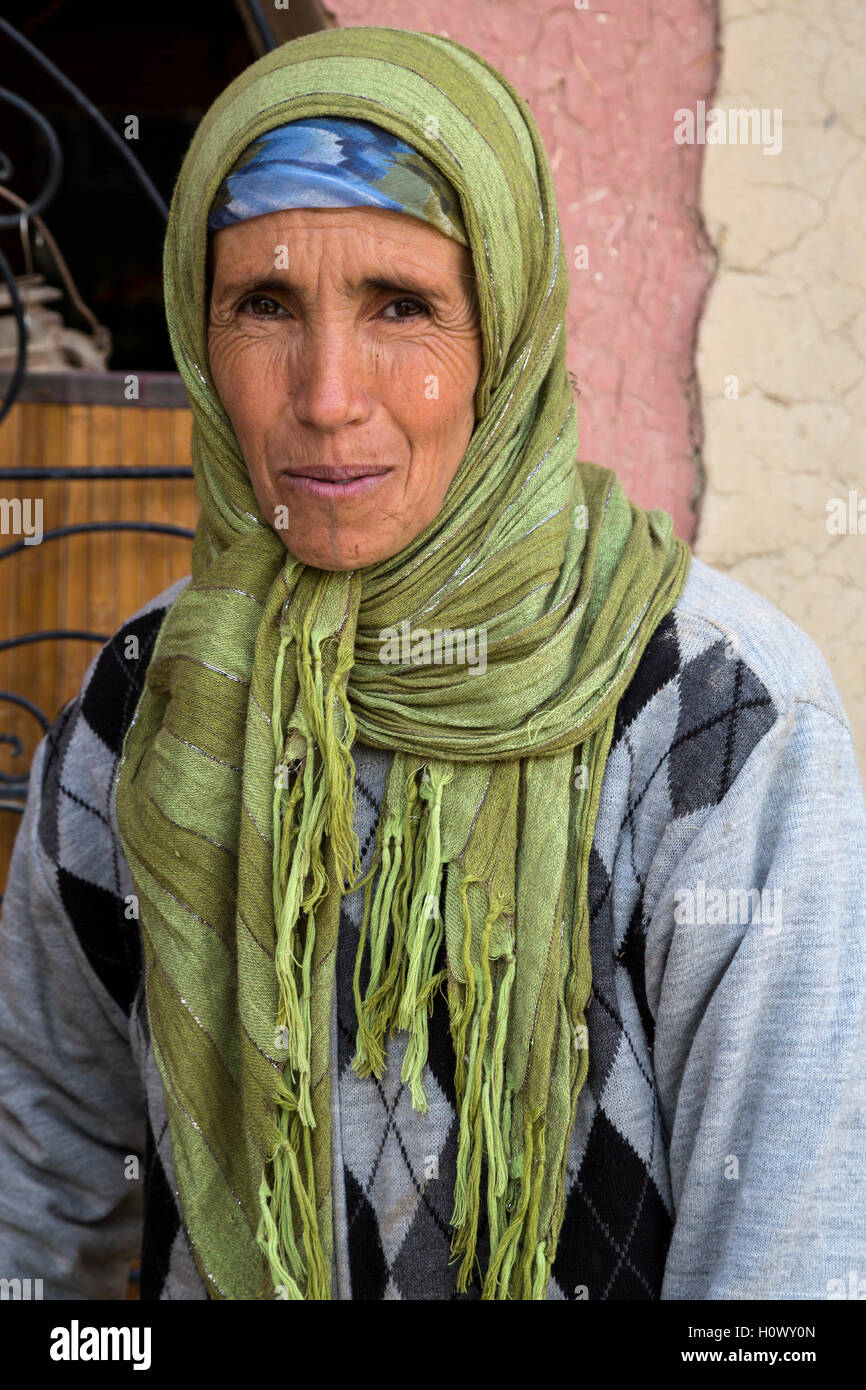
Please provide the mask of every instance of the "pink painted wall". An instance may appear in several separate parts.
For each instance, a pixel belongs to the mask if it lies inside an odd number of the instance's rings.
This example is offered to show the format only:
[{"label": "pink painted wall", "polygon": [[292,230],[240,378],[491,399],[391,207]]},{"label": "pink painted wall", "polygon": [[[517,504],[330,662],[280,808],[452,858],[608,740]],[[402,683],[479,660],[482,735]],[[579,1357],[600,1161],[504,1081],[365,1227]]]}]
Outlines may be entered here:
[{"label": "pink painted wall", "polygon": [[[691,540],[695,529],[693,502],[700,490],[702,430],[693,359],[698,319],[714,266],[699,212],[700,147],[674,144],[674,110],[710,99],[717,73],[716,0],[619,0],[608,8],[579,9],[549,0],[505,0],[441,7],[419,0],[328,0],[328,10],[338,26],[372,24],[446,34],[488,58],[529,102],[548,150],[555,178],[572,283],[569,317],[569,367],[579,381],[580,456],[616,469],[633,499],[644,506],[662,506],[673,514],[679,534]],[[576,247],[587,247],[588,268],[574,269]]]}]

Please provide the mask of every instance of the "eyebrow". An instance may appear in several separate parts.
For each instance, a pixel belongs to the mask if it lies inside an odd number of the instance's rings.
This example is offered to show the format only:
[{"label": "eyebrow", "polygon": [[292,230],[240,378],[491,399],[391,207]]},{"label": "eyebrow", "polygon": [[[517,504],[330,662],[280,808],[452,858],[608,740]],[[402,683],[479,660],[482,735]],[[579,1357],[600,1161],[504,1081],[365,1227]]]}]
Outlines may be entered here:
[{"label": "eyebrow", "polygon": [[[392,276],[367,276],[358,285],[358,291],[383,290],[390,292],[407,292],[440,304],[447,301],[448,295],[403,271]],[[227,298],[255,291],[260,294],[275,292],[296,294],[299,298],[303,297],[298,286],[287,277],[269,275],[265,277],[254,276],[247,279],[243,278],[225,283],[222,288],[222,295]],[[460,275],[461,279],[475,280],[475,276]]]}]

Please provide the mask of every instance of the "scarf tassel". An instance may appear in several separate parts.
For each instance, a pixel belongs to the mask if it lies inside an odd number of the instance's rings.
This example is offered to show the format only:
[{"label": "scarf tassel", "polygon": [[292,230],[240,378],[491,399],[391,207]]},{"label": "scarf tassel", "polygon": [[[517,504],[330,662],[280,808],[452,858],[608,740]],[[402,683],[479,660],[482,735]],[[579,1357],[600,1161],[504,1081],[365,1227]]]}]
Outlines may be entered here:
[{"label": "scarf tassel", "polygon": [[[460,1120],[454,1207],[451,1223],[457,1230],[452,1242],[452,1255],[462,1259],[457,1282],[458,1291],[465,1292],[475,1264],[481,1203],[481,1177],[483,1157],[487,1159],[487,1206],[491,1252],[497,1251],[507,1219],[511,1133],[512,1090],[505,1086],[505,1058],[509,1005],[516,969],[513,936],[496,956],[491,956],[491,932],[498,919],[513,915],[513,905],[488,890],[488,903],[481,934],[478,966],[471,962],[472,923],[468,900],[468,884],[480,880],[464,876],[459,886],[464,928],[463,961],[466,984],[462,1010],[456,1011],[452,1034],[456,1059],[455,1082]],[[495,1003],[495,1014],[492,1039],[489,1026]],[[500,972],[498,988],[494,986],[494,969]]]},{"label": "scarf tassel", "polygon": [[[340,881],[353,883],[359,870],[359,846],[354,829],[355,799],[351,746],[356,726],[343,688],[352,664],[352,646],[341,644],[326,696],[323,683],[321,642],[313,638],[305,625],[297,662],[303,714],[287,730],[282,747],[276,746],[278,769],[295,765],[296,777],[287,795],[280,776],[275,778],[274,833],[280,852],[275,857],[274,892],[276,935],[275,965],[279,988],[277,1027],[285,1030],[288,1057],[274,1096],[276,1120],[272,1142],[259,1189],[260,1218],[257,1241],[267,1259],[274,1284],[288,1300],[330,1298],[330,1279],[319,1232],[311,1135],[315,1126],[310,1085],[312,962],[316,939],[314,910],[331,888],[324,864],[323,845],[326,834],[334,848]],[[282,632],[275,666],[273,726],[278,741],[281,727],[280,699],[285,652],[294,635]],[[335,729],[337,704],[342,709],[342,731]],[[300,1227],[304,1256],[299,1251],[295,1227]],[[316,744],[321,751],[321,765],[316,767]],[[301,943],[299,925],[303,918],[305,929]]]},{"label": "scarf tassel", "polygon": [[[521,1287],[543,1289],[543,1249],[535,1248],[541,1181],[531,1182],[532,1150],[530,1146],[526,1183],[520,1187],[520,1156],[516,1172],[510,1151],[513,1092],[505,1083],[505,1054],[510,999],[517,969],[513,938],[496,957],[491,956],[492,929],[502,916],[512,914],[514,905],[489,892],[477,965],[472,964],[472,924],[467,893],[474,878],[465,875],[458,886],[464,925],[463,962],[466,983],[452,1022],[459,1129],[456,1184],[454,1196],[452,1256],[461,1261],[456,1287],[466,1290],[475,1264],[481,1204],[482,1164],[487,1157],[487,1205],[492,1252],[500,1252],[485,1283],[486,1297],[496,1296],[501,1264],[509,1277],[518,1255]],[[365,904],[354,977],[358,1030],[353,1068],[358,1076],[383,1075],[386,1037],[406,1028],[409,1035],[400,1078],[410,1086],[414,1108],[423,1112],[428,1108],[421,1079],[428,1052],[428,1024],[437,988],[448,973],[433,971],[445,929],[438,906],[442,875],[440,819],[442,789],[451,777],[434,766],[420,783],[415,773],[408,776],[403,814],[390,808],[381,815],[374,862],[366,878]],[[370,973],[365,998],[361,998],[360,973],[369,932]],[[543,1123],[540,1119],[529,1135],[543,1156]],[[510,1211],[516,1200],[519,1208],[512,1219]]]},{"label": "scarf tassel", "polygon": [[[444,931],[439,905],[442,874],[441,823],[442,791],[454,775],[450,769],[435,766],[425,770],[420,785],[414,772],[407,778],[404,814],[389,809],[381,818],[376,857],[382,867],[375,895],[371,903],[372,878],[377,864],[370,871],[355,971],[355,996],[359,1027],[353,1068],[359,1076],[384,1074],[385,1037],[405,1028],[409,1035],[400,1078],[410,1086],[413,1108],[426,1113],[427,1103],[421,1078],[428,1051],[428,1020],[433,1010],[436,992],[448,973],[434,971]],[[368,928],[370,933],[370,976],[364,1001],[360,996],[360,973]],[[391,948],[387,968],[383,969],[390,932]]]}]

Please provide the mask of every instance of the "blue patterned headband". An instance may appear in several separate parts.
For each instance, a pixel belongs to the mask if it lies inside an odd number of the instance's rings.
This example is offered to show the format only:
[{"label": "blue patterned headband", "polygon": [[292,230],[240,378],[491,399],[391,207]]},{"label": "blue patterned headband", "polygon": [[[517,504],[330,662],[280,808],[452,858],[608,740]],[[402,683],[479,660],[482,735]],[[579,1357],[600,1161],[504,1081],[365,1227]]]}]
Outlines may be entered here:
[{"label": "blue patterned headband", "polygon": [[468,247],[456,193],[449,181],[419,152],[383,128],[361,119],[319,118],[299,119],[268,131],[249,145],[219,187],[207,222],[210,232],[268,213],[295,208],[379,207],[416,216]]}]

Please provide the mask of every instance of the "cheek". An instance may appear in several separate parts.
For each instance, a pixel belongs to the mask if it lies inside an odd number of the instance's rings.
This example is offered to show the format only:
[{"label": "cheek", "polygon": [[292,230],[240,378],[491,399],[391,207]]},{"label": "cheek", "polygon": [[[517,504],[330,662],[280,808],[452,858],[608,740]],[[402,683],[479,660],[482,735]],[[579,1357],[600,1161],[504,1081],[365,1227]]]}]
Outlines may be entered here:
[{"label": "cheek", "polygon": [[233,330],[215,331],[209,336],[209,362],[217,392],[239,438],[262,425],[278,399],[270,384],[276,377],[283,355],[274,340],[256,339]]},{"label": "cheek", "polygon": [[387,398],[393,414],[404,426],[409,436],[447,436],[449,431],[465,425],[468,411],[474,423],[474,397],[481,365],[480,338],[476,343],[469,334],[458,338],[442,338],[432,344],[426,343],[409,356],[399,355],[390,361],[380,379],[387,387]]}]

